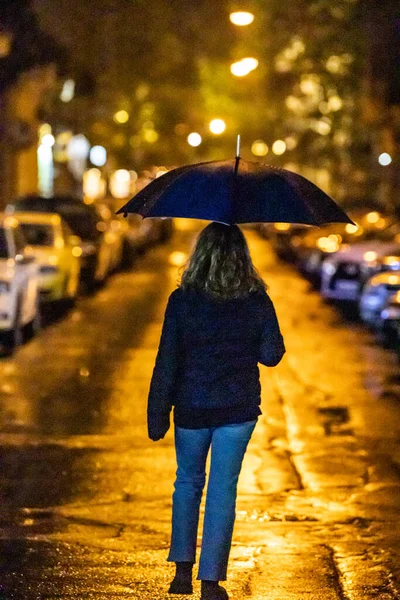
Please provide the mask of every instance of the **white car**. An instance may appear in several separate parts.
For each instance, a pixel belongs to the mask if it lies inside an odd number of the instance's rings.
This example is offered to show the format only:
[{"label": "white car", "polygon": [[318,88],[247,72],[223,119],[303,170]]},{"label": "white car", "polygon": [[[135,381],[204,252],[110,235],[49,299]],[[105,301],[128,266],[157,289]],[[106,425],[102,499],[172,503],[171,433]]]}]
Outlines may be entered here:
[{"label": "white car", "polygon": [[40,323],[39,304],[39,281],[38,266],[34,257],[27,252],[25,239],[15,218],[0,215],[0,336],[3,347],[10,351],[21,342],[23,338],[33,335]]},{"label": "white car", "polygon": [[53,213],[15,212],[14,216],[19,222],[21,229],[33,255],[39,264],[39,284],[41,300],[45,302],[68,301],[74,302],[78,294],[80,278],[80,258],[82,254],[81,242],[80,238],[74,235],[67,224],[60,215]]},{"label": "white car", "polygon": [[321,293],[323,297],[340,301],[358,301],[365,281],[364,271],[368,271],[368,264],[381,257],[397,251],[400,241],[399,226],[395,225],[377,234],[377,239],[353,244],[345,244],[335,253],[323,262],[321,274]]},{"label": "white car", "polygon": [[105,260],[108,264],[107,271],[110,274],[117,270],[121,266],[123,251],[123,229],[124,225],[122,217],[114,218],[111,209],[104,203],[96,203],[94,207],[100,219],[97,228],[104,233],[103,251],[106,257]]}]

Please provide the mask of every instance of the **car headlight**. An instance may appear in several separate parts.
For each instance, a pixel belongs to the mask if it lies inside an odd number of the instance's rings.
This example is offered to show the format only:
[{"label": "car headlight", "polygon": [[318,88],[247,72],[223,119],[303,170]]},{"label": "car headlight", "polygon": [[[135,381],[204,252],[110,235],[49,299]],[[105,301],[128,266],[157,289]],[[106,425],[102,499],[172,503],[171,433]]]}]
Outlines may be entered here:
[{"label": "car headlight", "polygon": [[364,253],[363,258],[364,260],[368,262],[372,262],[376,260],[377,256],[377,252],[373,251],[368,251]]},{"label": "car headlight", "polygon": [[372,310],[379,308],[382,304],[382,300],[381,296],[377,293],[372,293],[374,294],[369,293],[364,296],[362,300],[362,303],[365,308],[368,308]]},{"label": "car headlight", "polygon": [[8,293],[10,289],[10,283],[6,281],[0,281],[0,293]]},{"label": "car headlight", "polygon": [[324,261],[322,265],[322,269],[325,275],[332,275],[336,272],[337,266],[336,268],[336,264],[333,263],[328,261]]}]

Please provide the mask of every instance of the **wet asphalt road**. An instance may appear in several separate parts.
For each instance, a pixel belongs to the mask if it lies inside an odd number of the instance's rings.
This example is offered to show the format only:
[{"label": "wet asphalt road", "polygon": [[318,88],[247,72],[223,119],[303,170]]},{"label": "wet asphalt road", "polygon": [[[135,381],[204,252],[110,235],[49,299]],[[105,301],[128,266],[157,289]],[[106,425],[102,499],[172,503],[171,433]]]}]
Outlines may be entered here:
[{"label": "wet asphalt road", "polygon": [[[0,360],[0,600],[164,598],[174,569],[166,560],[170,532],[171,498],[175,469],[172,428],[161,443],[147,440],[146,399],[167,298],[178,278],[176,263],[190,250],[195,234],[188,222],[180,222],[172,241],[140,257],[131,273],[116,275],[98,295],[83,299],[65,319],[50,326],[12,357]],[[277,261],[267,242],[248,231],[254,261],[268,282],[288,351],[278,368],[261,368],[264,410],[249,446],[240,479],[236,521],[227,586],[232,598],[279,600],[387,600],[400,598],[400,368],[395,353],[381,348],[357,322],[347,322],[336,308],[325,303],[292,268]]]}]

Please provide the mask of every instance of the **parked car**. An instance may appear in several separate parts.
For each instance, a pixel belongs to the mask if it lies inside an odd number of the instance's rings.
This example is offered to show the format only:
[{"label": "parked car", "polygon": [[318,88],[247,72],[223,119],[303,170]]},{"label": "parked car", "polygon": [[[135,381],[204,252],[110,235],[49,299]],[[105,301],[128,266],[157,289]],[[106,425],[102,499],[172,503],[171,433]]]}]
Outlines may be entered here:
[{"label": "parked car", "polygon": [[15,216],[19,223],[24,236],[39,264],[39,286],[41,300],[46,302],[61,301],[74,301],[78,295],[80,276],[80,263],[82,252],[80,238],[73,234],[66,222],[58,214],[52,213],[15,212]]},{"label": "parked car", "polygon": [[3,348],[9,353],[24,339],[33,335],[40,325],[39,300],[39,279],[38,266],[33,255],[27,251],[26,242],[17,220],[12,217],[0,215],[0,337]]},{"label": "parked car", "polygon": [[122,217],[114,217],[111,210],[106,203],[99,202],[93,205],[99,217],[101,225],[96,226],[104,230],[103,233],[108,242],[105,246],[108,251],[108,272],[111,273],[117,270],[121,266],[123,255],[123,234],[124,228],[122,223],[123,219]]},{"label": "parked car", "polygon": [[296,249],[293,250],[296,255],[296,263],[300,271],[316,285],[320,285],[321,270],[324,260],[339,250],[342,245],[355,243],[363,241],[374,240],[381,230],[388,226],[389,222],[388,218],[376,211],[356,211],[348,214],[357,225],[347,224],[332,224],[318,228],[314,228],[303,235]]},{"label": "parked car", "polygon": [[107,226],[92,205],[87,205],[78,199],[67,195],[59,195],[47,198],[36,195],[30,195],[16,200],[11,206],[15,211],[57,213],[66,221],[73,233],[81,238],[81,247],[82,251],[81,262],[81,279],[87,288],[91,289],[105,281],[110,271],[110,256],[112,243],[107,233]]},{"label": "parked car", "polygon": [[382,309],[381,317],[384,322],[384,331],[389,331],[391,340],[395,337],[395,341],[400,342],[400,291],[395,294],[390,296],[383,310]]},{"label": "parked car", "polygon": [[374,329],[380,331],[393,328],[387,314],[383,315],[383,313],[393,297],[400,292],[400,271],[386,271],[378,274],[369,279],[363,288],[359,302],[359,311],[361,319]]},{"label": "parked car", "polygon": [[293,261],[295,257],[295,251],[303,236],[307,234],[310,230],[310,226],[306,226],[294,224],[277,222],[275,223],[264,223],[260,225],[259,230],[262,236],[270,241],[276,253],[282,260]]},{"label": "parked car", "polygon": [[392,271],[400,271],[400,244],[397,248],[393,248],[391,253],[366,262],[362,264],[361,275],[361,279],[363,283],[364,283],[373,276],[383,272]]},{"label": "parked car", "polygon": [[397,222],[382,230],[374,231],[374,239],[353,244],[342,245],[338,251],[324,261],[322,266],[321,287],[321,293],[323,297],[341,301],[358,301],[365,281],[364,272],[368,267],[368,263],[373,262],[378,258],[396,251],[400,243],[400,226]]}]

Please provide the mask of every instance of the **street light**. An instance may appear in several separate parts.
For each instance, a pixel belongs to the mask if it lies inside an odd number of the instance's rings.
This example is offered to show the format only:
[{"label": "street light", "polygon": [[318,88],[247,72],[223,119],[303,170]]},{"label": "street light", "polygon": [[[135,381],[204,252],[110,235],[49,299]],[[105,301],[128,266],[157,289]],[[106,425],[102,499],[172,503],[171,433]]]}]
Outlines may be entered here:
[{"label": "street light", "polygon": [[126,198],[130,193],[131,180],[129,171],[125,169],[120,169],[115,171],[110,177],[109,182],[109,188],[111,193],[114,198],[121,199]]},{"label": "street light", "polygon": [[251,152],[256,156],[266,156],[268,152],[268,145],[262,140],[255,140],[252,145],[251,148]]},{"label": "street light", "polygon": [[272,150],[274,154],[278,155],[282,155],[286,150],[286,143],[282,140],[277,140],[273,143],[272,148]]},{"label": "street light", "polygon": [[41,142],[44,146],[52,147],[55,143],[55,139],[53,135],[51,133],[47,133],[42,137]]},{"label": "street light", "polygon": [[224,120],[220,119],[214,119],[209,123],[209,128],[212,133],[216,135],[220,135],[224,132],[226,128],[226,124]]},{"label": "street light", "polygon": [[114,121],[119,124],[123,124],[127,122],[129,119],[129,115],[127,111],[125,110],[119,110],[121,111],[117,111],[114,115]]},{"label": "street light", "polygon": [[254,14],[250,12],[244,11],[235,11],[230,14],[230,20],[234,25],[239,26],[247,26],[251,24],[254,20]]},{"label": "street light", "polygon": [[201,135],[195,132],[193,132],[188,135],[187,140],[188,144],[193,147],[196,147],[200,145],[202,141],[202,139]]},{"label": "street light", "polygon": [[386,152],[379,155],[378,161],[381,166],[388,166],[392,161],[392,157]]},{"label": "street light", "polygon": [[252,57],[248,57],[236,62],[231,65],[230,70],[232,74],[238,77],[242,77],[248,75],[249,73],[257,68],[259,63],[257,59]]}]

